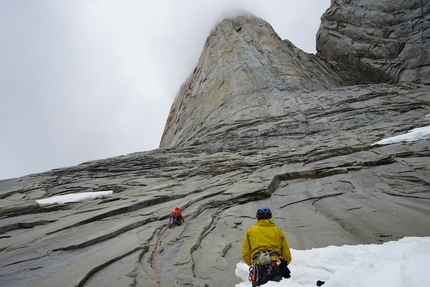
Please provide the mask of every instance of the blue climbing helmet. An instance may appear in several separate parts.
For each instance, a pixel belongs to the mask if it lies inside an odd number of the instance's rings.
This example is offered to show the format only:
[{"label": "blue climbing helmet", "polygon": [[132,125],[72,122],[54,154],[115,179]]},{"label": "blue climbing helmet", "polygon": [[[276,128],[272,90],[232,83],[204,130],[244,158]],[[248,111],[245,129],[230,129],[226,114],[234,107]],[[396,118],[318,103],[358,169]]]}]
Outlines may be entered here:
[{"label": "blue climbing helmet", "polygon": [[270,209],[271,208],[266,207],[262,207],[258,209],[257,212],[256,216],[258,220],[263,219],[268,219],[272,218],[272,213]]}]

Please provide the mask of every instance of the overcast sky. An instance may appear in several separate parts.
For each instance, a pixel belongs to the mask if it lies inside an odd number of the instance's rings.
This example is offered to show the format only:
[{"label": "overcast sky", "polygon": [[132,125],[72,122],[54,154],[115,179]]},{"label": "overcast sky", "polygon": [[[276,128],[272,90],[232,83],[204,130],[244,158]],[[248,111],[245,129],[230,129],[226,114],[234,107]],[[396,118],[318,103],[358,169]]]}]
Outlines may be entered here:
[{"label": "overcast sky", "polygon": [[16,177],[79,164],[86,161],[105,158],[158,148],[168,113],[180,86],[193,71],[210,31],[224,18],[236,16],[249,12],[269,22],[282,39],[287,39],[306,52],[315,53],[315,36],[319,26],[321,16],[330,4],[330,0],[219,0],[215,1],[193,0],[120,0],[114,1],[98,0],[0,0],[0,179]]}]

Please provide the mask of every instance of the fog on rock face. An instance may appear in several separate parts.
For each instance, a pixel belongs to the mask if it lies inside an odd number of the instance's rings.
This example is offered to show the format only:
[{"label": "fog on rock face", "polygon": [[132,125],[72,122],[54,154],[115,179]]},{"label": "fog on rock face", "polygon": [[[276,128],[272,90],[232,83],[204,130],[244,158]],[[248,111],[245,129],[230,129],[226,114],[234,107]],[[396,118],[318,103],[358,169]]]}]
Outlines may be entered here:
[{"label": "fog on rock face", "polygon": [[[428,85],[428,18],[429,4],[419,1],[363,1],[358,9],[348,1],[334,1],[323,17],[317,40],[318,55],[304,53],[287,40],[281,40],[265,20],[249,16],[223,20],[210,34],[197,66],[181,89],[171,108],[159,149],[102,160],[87,162],[77,166],[19,178],[0,181],[0,263],[0,286],[157,286],[157,274],[162,286],[232,286],[240,281],[234,273],[245,230],[255,222],[255,211],[262,205],[271,207],[276,224],[285,232],[291,248],[298,250],[345,244],[380,243],[408,236],[430,236],[429,180],[430,140],[384,145],[371,145],[382,139],[404,133],[411,129],[430,125],[426,117],[430,112],[430,90]],[[39,205],[36,200],[61,195],[94,191],[113,191],[113,195],[60,205]],[[175,206],[180,208],[186,221],[182,226],[167,230],[168,215]],[[374,47],[363,54],[365,45]],[[389,2],[393,9],[383,8]],[[422,49],[413,49],[418,42]]]}]

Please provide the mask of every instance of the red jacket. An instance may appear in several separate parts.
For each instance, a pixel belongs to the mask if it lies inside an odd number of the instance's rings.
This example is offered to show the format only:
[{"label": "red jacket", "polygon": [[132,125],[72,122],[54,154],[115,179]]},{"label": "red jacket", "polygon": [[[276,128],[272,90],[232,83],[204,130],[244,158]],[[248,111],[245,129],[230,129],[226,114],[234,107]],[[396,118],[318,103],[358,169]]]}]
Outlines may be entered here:
[{"label": "red jacket", "polygon": [[181,213],[180,209],[177,207],[170,213],[170,215],[174,215],[175,214],[179,215],[179,216],[183,223],[184,222],[185,222],[184,218]]}]

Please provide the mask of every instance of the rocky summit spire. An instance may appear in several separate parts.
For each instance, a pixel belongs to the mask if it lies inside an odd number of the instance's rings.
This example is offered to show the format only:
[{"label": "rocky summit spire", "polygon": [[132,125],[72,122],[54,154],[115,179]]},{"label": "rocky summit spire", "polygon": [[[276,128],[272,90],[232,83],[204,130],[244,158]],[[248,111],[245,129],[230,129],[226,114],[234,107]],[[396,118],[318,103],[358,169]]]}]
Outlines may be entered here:
[{"label": "rocky summit spire", "polygon": [[[301,91],[313,91],[338,86],[349,82],[334,73],[327,63],[323,62],[313,55],[305,53],[288,41],[282,41],[268,23],[256,17],[250,16],[224,20],[212,31],[206,42],[197,66],[191,76],[182,86],[172,106],[159,147],[168,147],[192,145],[199,138],[205,136],[226,124],[251,119],[276,116],[275,106],[281,105],[276,97],[280,93],[295,93]],[[202,134],[202,126],[206,130]]]},{"label": "rocky summit spire", "polygon": [[[430,84],[430,45],[429,24],[430,2],[414,0],[400,1],[385,0],[377,1],[361,0],[357,1],[335,0],[323,15],[321,25],[317,35],[317,55],[308,54],[302,51],[286,40],[281,40],[268,23],[256,17],[250,16],[223,20],[211,33],[206,42],[197,66],[192,74],[182,86],[171,108],[160,144],[161,148],[196,146],[203,147],[205,143],[210,143],[210,148],[233,150],[250,148],[249,137],[244,137],[244,123],[253,122],[254,127],[263,132],[268,126],[257,124],[286,115],[297,94],[354,84],[381,83],[409,83]],[[263,142],[269,142],[254,135],[252,146],[264,147]]]}]

